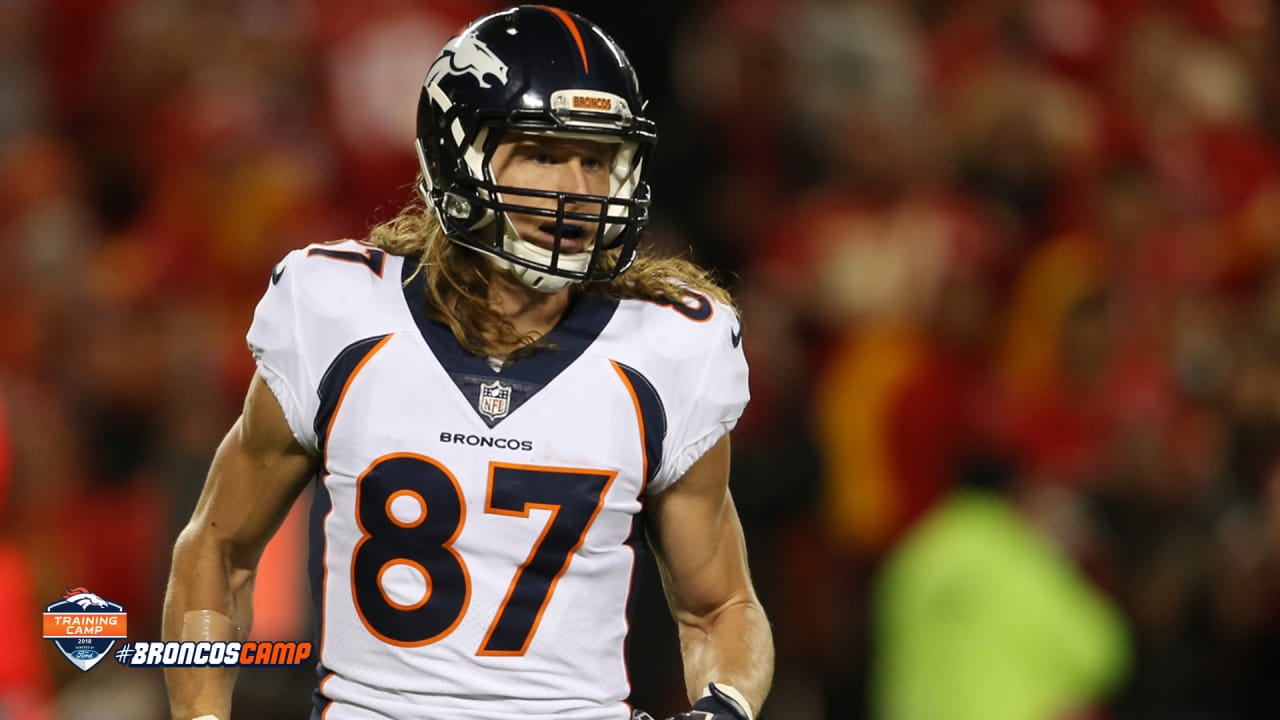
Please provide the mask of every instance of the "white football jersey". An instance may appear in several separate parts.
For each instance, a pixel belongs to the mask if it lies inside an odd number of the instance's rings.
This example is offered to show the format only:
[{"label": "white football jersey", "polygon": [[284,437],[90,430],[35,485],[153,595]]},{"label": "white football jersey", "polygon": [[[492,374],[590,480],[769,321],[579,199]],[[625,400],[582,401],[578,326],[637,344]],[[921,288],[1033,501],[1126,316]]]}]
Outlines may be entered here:
[{"label": "white football jersey", "polygon": [[310,571],[320,631],[320,679],[314,716],[334,720],[381,718],[437,720],[628,720],[629,681],[624,657],[632,576],[643,537],[640,515],[646,496],[672,486],[709,447],[733,428],[747,401],[747,374],[738,321],[731,310],[691,292],[682,304],[580,297],[545,340],[551,346],[496,370],[488,360],[464,353],[446,326],[426,318],[423,279],[414,262],[352,240],[294,250],[276,268],[247,336],[261,375],[277,397],[298,440],[323,458],[312,514]]}]

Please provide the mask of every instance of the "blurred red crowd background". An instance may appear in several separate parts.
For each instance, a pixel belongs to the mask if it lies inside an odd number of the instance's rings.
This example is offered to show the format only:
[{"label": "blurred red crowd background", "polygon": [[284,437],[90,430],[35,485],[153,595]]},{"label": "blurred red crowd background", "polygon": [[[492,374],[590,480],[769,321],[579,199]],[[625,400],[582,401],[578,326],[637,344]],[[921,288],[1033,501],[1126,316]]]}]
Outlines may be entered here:
[{"label": "blurred red crowd background", "polygon": [[[735,435],[735,495],[749,535],[756,581],[775,626],[779,657],[770,717],[800,720],[873,716],[878,645],[873,597],[883,563],[979,460],[999,462],[1025,515],[1122,613],[1131,659],[1113,686],[1081,707],[1082,718],[1280,717],[1273,676],[1280,663],[1280,574],[1269,493],[1280,473],[1280,9],[1264,0],[672,0],[655,3],[563,3],[600,23],[631,52],[660,128],[651,241],[718,268],[741,302],[754,399]],[[0,5],[0,409],[0,493],[0,717],[152,717],[164,713],[159,675],[104,665],[83,676],[38,637],[37,612],[70,585],[84,585],[128,608],[132,636],[156,639],[171,544],[195,503],[213,449],[235,416],[254,366],[242,338],[273,264],[292,247],[362,234],[410,200],[417,165],[411,146],[418,86],[437,49],[469,18],[502,3],[410,0],[11,0]],[[258,634],[302,638],[309,634],[301,521],[292,518],[271,550],[259,582]],[[637,636],[633,681],[654,712],[682,704],[672,638]],[[305,712],[310,673],[241,673],[243,718]]]}]

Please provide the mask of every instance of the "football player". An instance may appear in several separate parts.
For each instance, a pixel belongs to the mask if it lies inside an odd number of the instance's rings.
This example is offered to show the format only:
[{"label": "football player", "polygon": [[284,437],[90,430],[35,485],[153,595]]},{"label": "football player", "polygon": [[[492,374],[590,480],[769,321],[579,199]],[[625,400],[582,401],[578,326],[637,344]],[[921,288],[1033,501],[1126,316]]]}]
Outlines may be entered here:
[{"label": "football player", "polygon": [[[727,294],[690,262],[649,257],[638,246],[651,204],[647,170],[656,134],[627,56],[601,28],[582,17],[546,6],[521,6],[481,17],[448,43],[427,72],[419,103],[417,142],[421,198],[363,240],[314,245],[291,252],[276,268],[247,335],[258,366],[241,416],[216,453],[202,497],[175,549],[164,620],[166,640],[242,640],[250,625],[254,571],[262,550],[305,485],[313,483],[311,575],[319,633],[319,681],[312,718],[629,720],[648,716],[628,705],[629,684],[624,654],[636,553],[653,548],[679,633],[691,709],[681,719],[752,720],[765,698],[774,665],[771,632],[750,580],[741,528],[729,490],[729,434],[749,398],[740,324]],[[232,670],[170,669],[166,679],[174,718],[230,718]]]}]

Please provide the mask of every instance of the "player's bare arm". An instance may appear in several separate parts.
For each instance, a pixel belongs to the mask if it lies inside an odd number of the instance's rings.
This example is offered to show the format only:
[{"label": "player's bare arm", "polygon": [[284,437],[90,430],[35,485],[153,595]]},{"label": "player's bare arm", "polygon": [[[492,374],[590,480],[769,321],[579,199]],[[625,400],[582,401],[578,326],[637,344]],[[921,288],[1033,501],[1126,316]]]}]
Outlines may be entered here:
[{"label": "player's bare arm", "polygon": [[744,695],[752,714],[758,712],[768,692],[773,672],[774,652],[769,624],[751,583],[742,530],[729,488],[730,442],[727,435],[704,454],[676,484],[651,499],[651,537],[671,609],[678,626],[686,686],[692,702],[701,697],[710,683],[731,686]]},{"label": "player's bare arm", "polygon": [[[293,437],[280,406],[262,378],[255,374],[241,415],[217,450],[201,497],[193,515],[176,543],[165,603],[163,631],[165,640],[243,640],[251,626],[253,581],[260,556],[314,470],[314,459]],[[235,668],[170,668],[165,670],[171,710],[176,720],[212,715],[220,720],[229,720]]]}]

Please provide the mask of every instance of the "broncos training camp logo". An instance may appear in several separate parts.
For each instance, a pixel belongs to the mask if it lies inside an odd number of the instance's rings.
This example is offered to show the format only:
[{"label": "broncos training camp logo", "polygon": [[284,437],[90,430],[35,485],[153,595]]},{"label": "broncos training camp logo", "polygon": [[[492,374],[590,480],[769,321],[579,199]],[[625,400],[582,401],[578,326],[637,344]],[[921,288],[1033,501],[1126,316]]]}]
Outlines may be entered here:
[{"label": "broncos training camp logo", "polygon": [[508,66],[497,58],[487,45],[473,37],[463,36],[456,40],[443,50],[441,55],[430,67],[425,85],[431,86],[447,75],[453,76],[470,74],[475,77],[481,88],[487,89],[494,86],[485,78],[490,76],[497,79],[500,85],[506,85],[508,81]]},{"label": "broncos training camp logo", "polygon": [[110,650],[117,640],[127,636],[127,616],[122,605],[103,598],[84,587],[66,588],[61,600],[47,605],[43,617],[43,638],[53,640],[59,651],[74,665],[83,671],[87,671],[96,665]]}]

